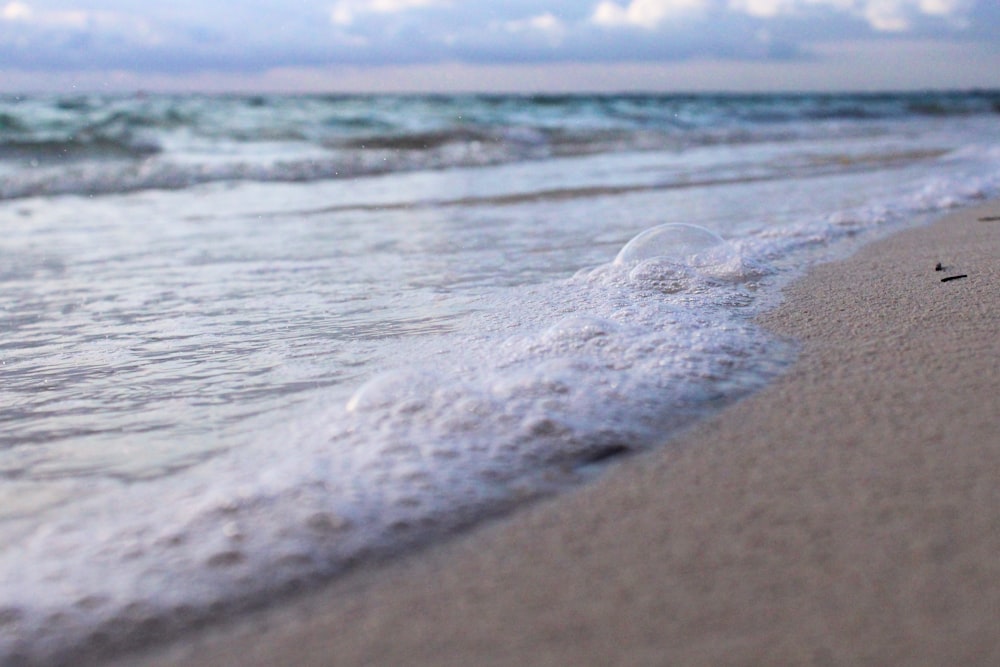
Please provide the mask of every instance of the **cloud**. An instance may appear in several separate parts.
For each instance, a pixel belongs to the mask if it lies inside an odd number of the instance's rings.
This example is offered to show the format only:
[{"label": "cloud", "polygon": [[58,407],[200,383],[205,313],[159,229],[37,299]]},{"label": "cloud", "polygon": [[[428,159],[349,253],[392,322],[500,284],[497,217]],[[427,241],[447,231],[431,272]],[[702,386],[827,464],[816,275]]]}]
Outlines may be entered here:
[{"label": "cloud", "polygon": [[[797,4],[797,0],[730,0],[729,7],[736,11],[741,11],[751,16],[763,18],[772,18],[780,15],[794,12],[795,8]],[[846,5],[852,4],[849,0]]]},{"label": "cloud", "polygon": [[668,63],[699,59],[726,62],[788,62],[824,57],[820,45],[847,41],[918,39],[1000,43],[1000,4],[995,0],[583,0],[505,0],[313,0],[249,0],[237,4],[226,0],[174,0],[169,3],[138,3],[133,0],[0,0],[0,71],[48,71],[121,70],[178,74],[209,71],[241,73],[330,66],[394,66],[455,64]]},{"label": "cloud", "polygon": [[9,2],[4,7],[0,15],[0,19],[7,21],[23,21],[30,20],[32,12],[29,6],[19,2]]},{"label": "cloud", "polygon": [[503,24],[504,28],[511,32],[539,31],[548,33],[565,31],[565,26],[561,20],[550,12],[548,12],[525,19],[508,21]]},{"label": "cloud", "polygon": [[614,27],[623,26],[635,26],[648,29],[654,29],[666,20],[701,11],[709,6],[709,0],[632,0],[627,6],[623,7],[617,3],[610,0],[604,0],[598,4],[593,13],[592,18],[593,23],[602,26]]},{"label": "cloud", "polygon": [[154,43],[159,40],[150,22],[142,17],[114,11],[74,9],[37,9],[32,5],[17,0],[5,4],[0,11],[0,24],[5,23],[20,31],[33,31],[50,35],[64,33],[94,33],[115,34],[121,37],[127,37],[129,41],[141,41],[147,43]]},{"label": "cloud", "polygon": [[78,29],[86,27],[92,17],[87,12],[78,10],[52,11],[36,11],[26,3],[14,1],[6,4],[0,12],[0,20],[11,22],[41,26],[74,28]]},{"label": "cloud", "polygon": [[447,0],[339,0],[330,11],[330,18],[332,23],[339,26],[349,26],[353,24],[357,17],[367,14],[396,14],[410,10],[436,6],[444,6],[451,3]]},{"label": "cloud", "polygon": [[533,36],[541,37],[547,41],[550,46],[554,48],[561,44],[570,29],[561,19],[548,11],[525,19],[518,19],[506,21],[500,24],[500,29],[516,36],[526,35],[529,39]]},{"label": "cloud", "polygon": [[947,20],[959,28],[965,24],[966,17],[973,7],[973,0],[729,0],[728,7],[735,11],[741,11],[751,16],[763,18],[815,16],[824,11],[843,14],[863,20],[874,30],[882,32],[903,32],[911,30],[921,16]]},{"label": "cloud", "polygon": [[973,7],[975,0],[653,0],[632,0],[624,6],[612,0],[601,0],[594,10],[590,19],[594,24],[605,27],[637,27],[651,30],[659,28],[666,23],[700,14],[710,13],[717,17],[724,17],[728,14],[741,14],[758,19],[774,19],[786,17],[820,19],[831,14],[841,14],[863,20],[874,30],[882,32],[904,32],[912,29],[916,20],[922,17],[945,19],[959,27],[965,25],[966,17]]}]

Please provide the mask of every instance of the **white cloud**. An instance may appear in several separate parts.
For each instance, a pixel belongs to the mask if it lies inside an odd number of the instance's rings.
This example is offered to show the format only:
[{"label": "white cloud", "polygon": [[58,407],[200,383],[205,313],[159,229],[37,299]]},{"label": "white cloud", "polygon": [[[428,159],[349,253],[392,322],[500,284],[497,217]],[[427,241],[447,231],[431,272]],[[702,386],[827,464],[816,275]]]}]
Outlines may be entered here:
[{"label": "white cloud", "polygon": [[949,20],[955,25],[959,27],[968,27],[968,15],[972,10],[975,0],[921,0],[920,5],[920,10],[925,15],[944,18]]},{"label": "white cloud", "polygon": [[0,13],[0,18],[6,21],[26,21],[30,20],[32,13],[31,8],[26,4],[19,2],[9,2]]},{"label": "white cloud", "polygon": [[974,0],[919,0],[919,8],[921,12],[927,15],[938,16],[951,16],[968,12],[974,3]]},{"label": "white cloud", "polygon": [[565,32],[566,27],[560,19],[551,13],[546,13],[525,19],[508,21],[502,24],[507,31],[516,33],[520,32],[537,31],[552,34]]},{"label": "white cloud", "polygon": [[451,4],[448,0],[339,0],[330,11],[330,18],[335,25],[348,26],[352,24],[358,16],[366,14],[394,14],[414,9]]},{"label": "white cloud", "polygon": [[591,18],[592,22],[598,25],[611,27],[632,26],[653,29],[657,27],[665,20],[700,11],[707,8],[709,4],[708,0],[632,0],[625,8],[612,0],[604,0],[596,6]]},{"label": "white cloud", "polygon": [[796,0],[730,0],[729,5],[731,9],[742,12],[755,17],[768,18],[791,12],[795,8]]},{"label": "white cloud", "polygon": [[14,0],[4,5],[0,11],[0,22],[16,23],[25,28],[47,30],[81,32],[89,31],[123,35],[148,44],[160,43],[161,38],[156,32],[149,21],[140,17],[109,11],[61,10],[37,10],[25,3]]},{"label": "white cloud", "polygon": [[561,21],[551,13],[546,13],[534,17],[528,20],[528,26],[532,29],[548,32],[560,30],[564,27]]},{"label": "white cloud", "polygon": [[914,20],[921,15],[946,19],[956,25],[962,25],[973,4],[973,0],[729,0],[729,9],[760,18],[774,18],[780,16],[805,16],[810,9],[828,9],[862,18],[875,30],[883,32],[903,32],[912,28]]},{"label": "white cloud", "polygon": [[0,20],[52,27],[60,27],[83,28],[87,26],[90,18],[87,12],[76,10],[50,11],[36,11],[30,6],[23,2],[13,1],[6,4],[0,12]]},{"label": "white cloud", "polygon": [[376,66],[453,63],[664,63],[714,59],[727,63],[754,61],[773,64],[803,61],[802,53],[821,58],[818,46],[847,40],[898,43],[901,37],[970,44],[978,40],[998,45],[992,26],[1000,25],[999,0],[582,0],[501,3],[494,0],[279,0],[253,0],[241,4],[217,0],[175,0],[169,3],[139,3],[134,0],[0,0],[0,87],[7,72],[20,67],[30,71],[109,70],[185,73],[205,71],[258,72],[275,68],[310,67],[328,63],[346,66]]},{"label": "white cloud", "polygon": [[889,32],[903,32],[909,30],[911,26],[908,9],[902,0],[869,0],[862,8],[861,13],[871,27],[878,31]]}]

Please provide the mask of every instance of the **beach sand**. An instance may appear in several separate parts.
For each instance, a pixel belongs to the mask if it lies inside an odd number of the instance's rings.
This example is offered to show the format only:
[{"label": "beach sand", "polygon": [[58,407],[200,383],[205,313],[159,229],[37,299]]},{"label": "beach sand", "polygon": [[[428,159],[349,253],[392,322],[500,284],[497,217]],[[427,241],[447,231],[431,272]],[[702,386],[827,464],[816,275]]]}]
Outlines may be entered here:
[{"label": "beach sand", "polygon": [[784,303],[761,319],[765,327],[801,342],[801,357],[778,381],[690,430],[661,449],[626,460],[595,482],[386,565],[361,569],[316,590],[122,661],[130,665],[297,665],[1000,665],[1000,218],[1000,203],[993,202],[869,245],[848,260],[819,266],[786,289]]}]

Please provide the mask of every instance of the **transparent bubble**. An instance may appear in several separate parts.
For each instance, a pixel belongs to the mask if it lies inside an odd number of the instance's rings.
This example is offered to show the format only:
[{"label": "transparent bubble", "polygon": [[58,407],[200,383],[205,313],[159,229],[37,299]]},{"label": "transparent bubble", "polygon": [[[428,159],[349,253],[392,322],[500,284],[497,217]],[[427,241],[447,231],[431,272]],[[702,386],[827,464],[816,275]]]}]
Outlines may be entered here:
[{"label": "transparent bubble", "polygon": [[724,239],[710,230],[694,225],[678,223],[668,223],[648,229],[639,234],[624,246],[613,262],[619,265],[632,264],[651,259],[665,259],[681,264],[696,266],[703,264],[708,257],[728,245]]},{"label": "transparent bubble", "polygon": [[442,384],[440,378],[434,373],[420,369],[405,369],[382,373],[374,377],[359,388],[348,402],[345,408],[350,412],[360,412],[392,407],[407,409],[412,411],[424,408],[437,387]]}]

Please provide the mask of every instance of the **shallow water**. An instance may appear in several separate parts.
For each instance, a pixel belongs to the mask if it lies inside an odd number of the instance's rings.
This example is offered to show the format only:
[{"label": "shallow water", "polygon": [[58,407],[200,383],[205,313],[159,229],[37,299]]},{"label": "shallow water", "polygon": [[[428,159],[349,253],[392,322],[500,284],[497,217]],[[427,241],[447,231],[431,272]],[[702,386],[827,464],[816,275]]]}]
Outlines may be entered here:
[{"label": "shallow water", "polygon": [[[0,659],[61,660],[82,643],[127,643],[132,629],[154,622],[172,628],[379,554],[390,553],[589,477],[615,456],[659,445],[678,428],[759,387],[790,361],[794,347],[761,333],[751,321],[786,282],[814,262],[842,255],[861,243],[998,192],[1000,159],[995,95],[924,96],[448,98],[43,98],[0,102],[0,415]],[[662,223],[693,223],[722,238],[679,252],[675,227],[653,243],[629,240]]]}]

